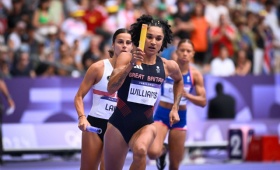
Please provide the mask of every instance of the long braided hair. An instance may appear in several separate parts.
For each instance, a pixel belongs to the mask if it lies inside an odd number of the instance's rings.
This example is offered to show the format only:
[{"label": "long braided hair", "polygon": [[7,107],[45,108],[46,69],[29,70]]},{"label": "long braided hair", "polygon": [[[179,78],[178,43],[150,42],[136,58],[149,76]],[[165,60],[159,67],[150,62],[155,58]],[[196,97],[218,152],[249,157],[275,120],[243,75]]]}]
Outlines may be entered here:
[{"label": "long braided hair", "polygon": [[164,35],[163,43],[161,48],[159,52],[161,51],[169,45],[172,41],[172,35],[171,26],[167,23],[169,22],[159,19],[154,19],[152,16],[143,14],[145,15],[143,15],[137,19],[137,21],[131,25],[129,32],[131,35],[133,44],[138,47],[139,45],[140,36],[142,25],[143,24],[147,24],[149,28],[151,26],[156,26],[162,28]]}]

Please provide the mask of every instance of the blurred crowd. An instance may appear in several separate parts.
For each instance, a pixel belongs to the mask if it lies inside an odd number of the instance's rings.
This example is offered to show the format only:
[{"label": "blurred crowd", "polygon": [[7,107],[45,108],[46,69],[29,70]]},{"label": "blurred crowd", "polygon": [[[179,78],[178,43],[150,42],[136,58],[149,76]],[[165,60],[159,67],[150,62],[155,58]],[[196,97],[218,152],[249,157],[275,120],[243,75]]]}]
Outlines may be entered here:
[{"label": "blurred crowd", "polygon": [[11,78],[21,76],[33,77],[52,76],[66,76],[79,77],[83,76],[89,66],[96,61],[110,57],[108,51],[112,47],[111,38],[112,34],[116,29],[125,27],[129,29],[130,25],[142,14],[147,14],[165,19],[171,24],[174,36],[173,43],[159,55],[165,58],[170,59],[176,59],[176,46],[180,38],[190,38],[194,44],[196,52],[192,64],[199,69],[202,73],[217,76],[276,74],[280,72],[280,0],[0,0],[0,73],[2,78]]}]

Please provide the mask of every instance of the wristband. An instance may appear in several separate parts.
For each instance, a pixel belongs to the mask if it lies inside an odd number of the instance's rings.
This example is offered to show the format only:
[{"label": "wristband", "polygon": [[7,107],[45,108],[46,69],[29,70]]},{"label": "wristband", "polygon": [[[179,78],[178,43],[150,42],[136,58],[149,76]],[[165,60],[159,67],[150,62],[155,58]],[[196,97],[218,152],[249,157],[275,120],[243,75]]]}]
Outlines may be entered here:
[{"label": "wristband", "polygon": [[82,117],[86,115],[80,115],[78,118],[78,120]]}]

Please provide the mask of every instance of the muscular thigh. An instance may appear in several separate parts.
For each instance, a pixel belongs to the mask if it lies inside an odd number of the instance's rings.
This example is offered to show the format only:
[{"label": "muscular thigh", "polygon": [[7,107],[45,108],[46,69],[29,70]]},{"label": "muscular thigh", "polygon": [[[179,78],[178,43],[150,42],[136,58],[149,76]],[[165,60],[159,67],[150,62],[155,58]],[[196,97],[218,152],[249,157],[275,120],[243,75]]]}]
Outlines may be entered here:
[{"label": "muscular thigh", "polygon": [[153,152],[160,151],[162,150],[164,141],[166,137],[168,131],[168,127],[164,124],[160,122],[155,122],[152,124],[156,127],[157,133],[156,131],[156,136],[153,143],[152,144],[150,148],[150,151]]},{"label": "muscular thigh", "polygon": [[184,130],[178,130],[174,129],[169,132],[168,144],[169,148],[169,150],[170,160],[175,159],[179,161],[181,161],[183,159],[184,153],[184,147],[186,136],[186,131]]},{"label": "muscular thigh", "polygon": [[150,146],[154,140],[154,139],[156,135],[156,127],[152,124],[148,124],[150,125],[147,125],[138,130],[132,137],[129,143],[129,146],[132,151],[135,149],[138,149],[139,147],[143,147],[147,150]]},{"label": "muscular thigh", "polygon": [[104,140],[104,151],[105,165],[105,169],[112,170],[110,169],[117,170],[121,170],[123,166],[128,150],[128,146],[123,137],[117,128],[115,128],[112,124],[108,123],[108,125],[107,129],[105,133]]},{"label": "muscular thigh", "polygon": [[97,169],[98,166],[101,159],[103,144],[101,140],[97,134],[89,132],[83,132],[82,135],[82,140],[81,159],[81,169]]}]

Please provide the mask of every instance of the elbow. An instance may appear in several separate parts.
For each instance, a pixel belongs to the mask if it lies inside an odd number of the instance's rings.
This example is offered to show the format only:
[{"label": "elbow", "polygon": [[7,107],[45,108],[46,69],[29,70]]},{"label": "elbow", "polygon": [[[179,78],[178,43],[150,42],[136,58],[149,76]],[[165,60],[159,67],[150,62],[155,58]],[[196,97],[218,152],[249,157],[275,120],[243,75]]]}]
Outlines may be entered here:
[{"label": "elbow", "polygon": [[204,99],[202,103],[202,106],[200,107],[205,107],[207,103],[206,99]]},{"label": "elbow", "polygon": [[205,107],[207,103],[206,99],[205,99],[202,101],[200,106],[203,108]]}]

